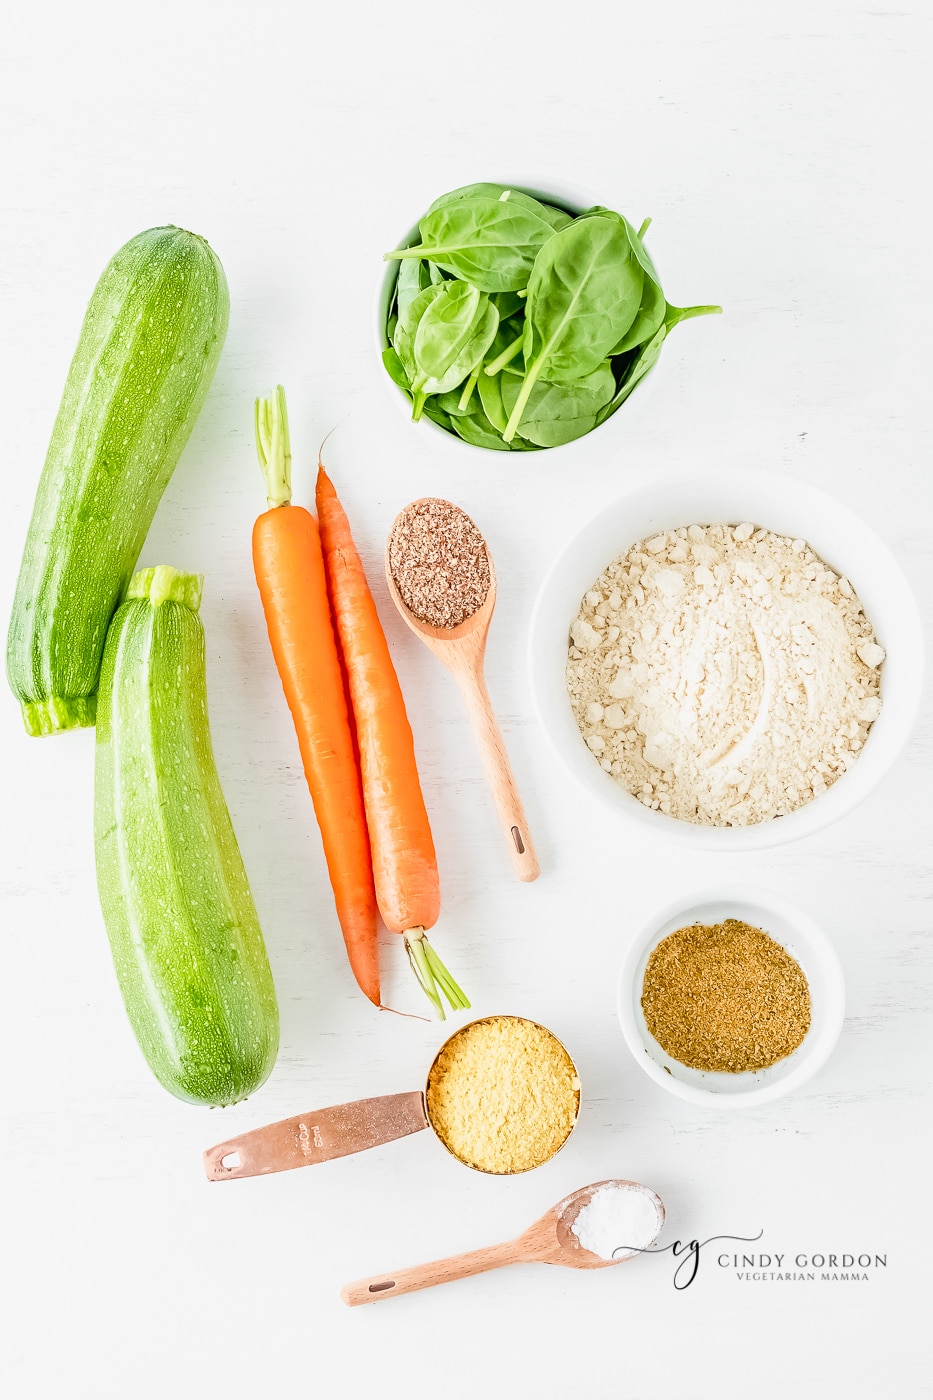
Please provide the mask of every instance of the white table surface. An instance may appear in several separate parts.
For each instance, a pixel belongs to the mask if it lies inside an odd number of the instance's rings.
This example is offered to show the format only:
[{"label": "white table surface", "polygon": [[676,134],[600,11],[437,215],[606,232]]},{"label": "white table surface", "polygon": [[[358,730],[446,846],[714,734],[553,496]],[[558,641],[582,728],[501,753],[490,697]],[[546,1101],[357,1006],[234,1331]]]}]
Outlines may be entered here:
[{"label": "white table surface", "polygon": [[[244,1105],[210,1112],[175,1101],[149,1076],[124,1017],[96,898],[91,834],[93,733],[28,740],[10,696],[0,703],[3,1130],[3,1390],[11,1397],[383,1396],[646,1397],[928,1396],[930,1068],[930,723],[924,723],[872,799],[832,829],[793,847],[717,861],[611,824],[552,762],[529,697],[523,645],[537,586],[566,533],[629,482],[659,470],[739,458],[827,487],[864,514],[897,553],[921,600],[931,589],[929,163],[931,11],[918,1],[745,3],[545,6],[476,0],[469,8],[167,3],[146,9],[91,0],[8,14],[0,62],[4,155],[0,272],[4,452],[0,613],[6,619],[36,482],[86,300],[111,252],[145,226],[174,221],[207,235],[225,265],[233,298],[228,341],[210,396],[157,515],[141,559],[204,571],[211,721],[217,760],[264,928],[282,1006],[281,1056],[268,1084]],[[351,517],[406,694],[442,871],[444,910],[435,939],[481,1013],[526,1012],[565,1038],[581,1069],[585,1100],[576,1136],[548,1166],[511,1180],[466,1171],[425,1134],[320,1168],[218,1187],[203,1181],[198,1153],[223,1136],[317,1105],[418,1087],[443,1033],[439,1025],[376,1014],[356,991],[346,964],[296,744],[268,648],[250,562],[249,531],[264,499],[251,439],[252,397],[281,379],[290,393],[297,499],[307,499],[319,440]],[[653,228],[649,239],[672,301],[722,301],[726,314],[678,329],[653,379],[608,427],[559,453],[508,457],[462,450],[408,423],[383,382],[371,331],[380,256],[438,192],[473,179],[571,180]],[[680,889],[737,879],[787,893],[823,923],[839,950],[849,987],[845,1033],[825,1070],[792,1098],[741,1115],[695,1109],[664,1093],[639,1072],[623,1044],[613,1008],[617,966],[636,924]],[[387,609],[379,559],[393,514],[415,495],[450,496],[473,513],[493,548],[501,587],[487,670],[541,854],[543,877],[529,888],[513,880],[453,683]],[[507,1238],[576,1186],[615,1174],[640,1179],[661,1193],[670,1214],[664,1241],[765,1231],[755,1252],[886,1254],[865,1282],[741,1280],[708,1249],[692,1286],[675,1292],[668,1255],[589,1275],[529,1265],[353,1312],[337,1296],[343,1281]],[[385,939],[386,998],[404,1010],[423,1010],[396,940]]]}]

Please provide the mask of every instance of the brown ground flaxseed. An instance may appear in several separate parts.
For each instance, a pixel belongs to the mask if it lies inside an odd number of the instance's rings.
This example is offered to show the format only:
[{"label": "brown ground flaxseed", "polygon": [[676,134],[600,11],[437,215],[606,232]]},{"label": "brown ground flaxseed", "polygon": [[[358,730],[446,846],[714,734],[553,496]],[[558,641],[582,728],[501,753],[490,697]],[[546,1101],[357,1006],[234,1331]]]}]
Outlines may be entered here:
[{"label": "brown ground flaxseed", "polygon": [[472,616],[485,602],[490,586],[489,560],[484,539],[470,517],[458,507],[442,499],[425,498],[409,504],[396,519],[389,541],[389,565],[392,576],[406,606],[418,620],[440,628],[454,628]]},{"label": "brown ground flaxseed", "polygon": [[648,1030],[667,1053],[682,1064],[705,1071],[744,1072],[765,1068],[792,1053],[802,1042],[810,1026],[811,1007],[808,981],[796,960],[762,930],[730,918],[717,926],[695,925],[681,928],[661,941],[650,955],[644,978],[641,1003]]}]

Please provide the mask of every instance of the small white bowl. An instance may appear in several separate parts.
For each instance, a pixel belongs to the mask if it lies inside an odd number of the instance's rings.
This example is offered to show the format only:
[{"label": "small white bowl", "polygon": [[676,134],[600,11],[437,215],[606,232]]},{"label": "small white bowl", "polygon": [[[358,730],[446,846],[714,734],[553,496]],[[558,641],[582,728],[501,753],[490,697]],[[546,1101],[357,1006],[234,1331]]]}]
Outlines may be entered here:
[{"label": "small white bowl", "polygon": [[[757,470],[703,466],[690,474],[659,474],[605,506],[571,536],[541,585],[532,618],[529,641],[531,685],[540,722],[559,759],[592,796],[621,820],[700,849],[734,852],[770,847],[808,835],[843,816],[864,798],[891,766],[909,736],[919,706],[923,675],[923,636],[919,612],[906,578],[890,551],[864,521],[841,502],[821,490],[793,478]],[[745,521],[807,542],[826,563],[850,580],[886,653],[882,671],[883,708],[856,763],[823,794],[786,816],[746,827],[716,827],[689,823],[650,809],[604,772],[585,744],[572,711],[565,680],[569,631],[584,594],[605,567],[633,544],[660,531],[700,523],[740,523]]]},{"label": "small white bowl", "polygon": [[[683,897],[655,914],[636,934],[623,962],[618,985],[618,1013],[623,1035],[637,1063],[655,1082],[674,1095],[691,1102],[728,1108],[758,1105],[779,1098],[806,1082],[823,1066],[835,1046],[843,1024],[845,1000],[843,971],[836,953],[825,933],[810,917],[779,896],[747,886],[733,886]],[[808,981],[811,999],[811,1026],[801,1045],[792,1054],[763,1070],[735,1074],[704,1072],[681,1064],[664,1051],[647,1028],[640,1001],[647,961],[658,943],[677,929],[694,924],[716,925],[728,918],[739,919],[766,932],[798,962]]]}]

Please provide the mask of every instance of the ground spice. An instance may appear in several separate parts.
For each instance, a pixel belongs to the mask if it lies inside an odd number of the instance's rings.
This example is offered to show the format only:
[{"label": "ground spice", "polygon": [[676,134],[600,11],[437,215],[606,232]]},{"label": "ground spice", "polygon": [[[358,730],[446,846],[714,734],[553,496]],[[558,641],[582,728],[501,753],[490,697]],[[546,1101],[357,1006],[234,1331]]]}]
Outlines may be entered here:
[{"label": "ground spice", "polygon": [[520,1017],[500,1016],[476,1021],[464,1027],[447,1042],[432,1067],[427,1085],[427,1114],[440,1139],[459,1160],[482,1171],[498,1174],[522,1173],[547,1161],[563,1144],[573,1127],[579,1110],[580,1084],[574,1064],[561,1044],[547,1029]]},{"label": "ground spice", "polygon": [[802,1042],[810,1026],[811,1008],[808,981],[796,960],[763,931],[734,918],[714,926],[698,924],[680,929],[662,940],[652,952],[645,972],[641,1002],[648,1030],[665,1051],[680,1063],[700,1070],[738,1073],[766,1068],[792,1053]]},{"label": "ground spice", "polygon": [[485,602],[490,587],[490,565],[485,540],[470,517],[457,506],[438,498],[425,498],[409,504],[397,517],[390,536],[388,556],[390,572],[406,606],[418,620],[439,628],[454,628],[472,616]]}]

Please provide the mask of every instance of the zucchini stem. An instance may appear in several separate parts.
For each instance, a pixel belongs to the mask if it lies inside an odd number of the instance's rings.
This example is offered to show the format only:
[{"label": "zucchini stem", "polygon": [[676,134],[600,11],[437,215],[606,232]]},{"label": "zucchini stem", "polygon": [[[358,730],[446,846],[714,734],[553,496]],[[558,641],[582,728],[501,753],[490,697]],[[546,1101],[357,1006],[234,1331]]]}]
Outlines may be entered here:
[{"label": "zucchini stem", "polygon": [[184,606],[197,614],[202,599],[203,575],[186,573],[167,565],[159,565],[139,571],[132,576],[126,595],[127,599],[144,599],[154,607],[168,601]]},{"label": "zucchini stem", "polygon": [[469,1001],[427,939],[424,928],[419,926],[408,930],[404,936],[405,945],[411,965],[419,984],[434,1006],[440,1021],[446,1019],[442,996],[446,996],[452,1010],[464,1010],[470,1007]]},{"label": "zucchini stem", "polygon": [[291,504],[291,452],[285,392],[282,385],[277,385],[274,396],[255,399],[254,423],[257,453],[266,484],[269,509]]}]

